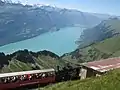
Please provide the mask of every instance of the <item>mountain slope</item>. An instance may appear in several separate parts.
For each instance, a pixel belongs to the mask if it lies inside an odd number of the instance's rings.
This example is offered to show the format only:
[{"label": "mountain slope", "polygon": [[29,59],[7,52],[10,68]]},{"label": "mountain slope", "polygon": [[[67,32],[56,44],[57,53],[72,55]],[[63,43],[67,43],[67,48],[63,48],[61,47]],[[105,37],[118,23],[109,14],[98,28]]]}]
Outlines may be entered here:
[{"label": "mountain slope", "polygon": [[114,57],[119,57],[120,55],[120,19],[116,18],[110,18],[107,20],[105,20],[101,22],[101,23],[94,27],[89,29],[84,30],[83,35],[81,35],[81,38],[79,42],[78,43],[79,47],[74,51],[70,53],[67,53],[62,56],[61,55],[62,60],[74,63],[81,63],[93,61],[103,59]]},{"label": "mountain slope", "polygon": [[47,6],[43,6],[39,7],[27,5],[23,6],[22,4],[8,3],[1,2],[0,11],[0,46],[10,43],[19,41],[31,38],[39,35],[46,32],[51,31],[55,31],[68,26],[72,26],[77,25],[85,27],[90,27],[95,25],[99,23],[104,19],[102,18],[100,18],[91,14],[92,13],[85,13],[80,11],[67,9],[62,9],[55,7]]},{"label": "mountain slope", "polygon": [[112,54],[114,56],[120,56],[120,52],[119,54],[120,50],[120,41],[119,43],[120,39],[120,36],[115,36],[117,37],[114,37],[107,39],[103,41],[98,44],[95,45],[95,48],[102,51],[103,53]]},{"label": "mountain slope", "polygon": [[62,59],[72,62],[77,63],[79,62],[80,63],[92,61],[97,60],[104,59],[112,57],[119,57],[120,55],[120,36],[114,36],[116,37],[112,37],[108,39],[106,39],[100,42],[93,44],[90,45],[86,47],[77,49],[73,52],[66,54],[62,56]]},{"label": "mountain slope", "polygon": [[120,34],[120,19],[116,18],[110,18],[110,19],[102,21],[101,23],[94,27],[89,29],[84,30],[81,36],[80,37],[79,41],[78,39],[78,45],[79,43],[80,47],[83,47],[89,45],[93,43],[98,42],[111,37],[116,36]]},{"label": "mountain slope", "polygon": [[26,50],[21,50],[19,51],[18,51],[12,54],[8,55],[4,55],[4,53],[0,53],[0,60],[1,58],[0,64],[1,68],[0,66],[0,73],[9,72],[24,71],[30,70],[43,69],[53,68],[56,69],[57,65],[59,65],[61,69],[65,64],[65,62],[64,61],[60,59],[60,57],[55,54],[51,52],[47,51],[43,50],[45,51],[35,52],[37,53]]},{"label": "mountain slope", "polygon": [[[120,39],[119,32],[120,20],[116,18],[111,18],[113,19],[106,20],[102,22],[99,25],[95,26],[100,28],[94,28],[89,31],[85,31],[85,32],[89,32],[89,36],[94,36],[91,38],[86,38],[89,40],[93,40],[92,45],[90,42],[88,46],[81,48],[79,47],[74,51],[70,53],[64,54],[64,55],[60,57],[53,53],[48,51],[44,51],[35,53],[27,50],[19,51],[16,52],[10,55],[5,56],[4,53],[0,53],[0,60],[1,58],[0,64],[1,72],[21,71],[24,70],[40,69],[49,68],[56,68],[57,65],[59,65],[62,67],[64,66],[66,62],[79,63],[87,62],[96,60],[100,60],[101,58],[105,59],[111,57],[116,57],[120,56],[120,46],[119,48],[120,42],[119,44]],[[101,36],[96,36],[100,34]],[[100,30],[102,31],[97,31]],[[85,40],[84,42],[86,42]],[[96,35],[93,35],[94,34]],[[25,67],[27,68],[24,68]]]},{"label": "mountain slope", "polygon": [[[120,76],[120,70],[118,69],[119,70],[115,70],[110,72],[106,75],[99,77],[95,78],[95,77],[84,80],[80,81],[82,80],[75,81],[71,81],[59,83],[51,86],[48,86],[42,89],[43,90],[119,90],[120,86],[119,83],[120,85],[120,79],[119,74]],[[40,88],[39,90],[41,90]]]},{"label": "mountain slope", "polygon": [[83,35],[81,35],[81,38],[79,42],[78,41],[79,46],[76,50],[70,53],[66,54],[65,53],[62,57],[62,59],[72,62],[77,63],[79,62],[80,63],[92,61],[97,60],[99,60],[103,58],[104,59],[111,57],[116,57],[120,56],[120,42],[119,44],[120,40],[120,19],[116,18],[110,18],[110,19],[102,21],[101,23],[94,27],[90,29],[86,29],[83,33]]}]

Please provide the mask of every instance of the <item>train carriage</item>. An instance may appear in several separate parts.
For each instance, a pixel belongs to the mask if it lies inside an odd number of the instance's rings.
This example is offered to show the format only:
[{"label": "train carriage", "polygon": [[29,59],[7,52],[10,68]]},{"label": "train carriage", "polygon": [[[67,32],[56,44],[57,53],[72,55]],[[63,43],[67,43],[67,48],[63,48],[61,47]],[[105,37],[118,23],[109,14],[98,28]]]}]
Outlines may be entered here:
[{"label": "train carriage", "polygon": [[55,70],[53,69],[47,69],[43,70],[38,70],[26,71],[18,72],[6,73],[0,74],[0,90],[6,90],[14,88],[21,87],[29,85],[40,84],[46,84],[55,82]]}]

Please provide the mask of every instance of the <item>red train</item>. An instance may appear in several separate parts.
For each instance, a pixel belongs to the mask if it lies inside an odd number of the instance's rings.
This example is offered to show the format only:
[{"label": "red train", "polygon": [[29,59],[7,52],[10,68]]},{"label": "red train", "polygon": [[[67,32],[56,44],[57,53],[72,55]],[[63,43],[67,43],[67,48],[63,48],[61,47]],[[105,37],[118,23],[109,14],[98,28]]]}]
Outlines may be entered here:
[{"label": "red train", "polygon": [[43,84],[55,83],[56,82],[64,81],[72,79],[77,79],[79,78],[79,74],[80,68],[64,68],[61,70],[57,69],[59,70],[57,72],[53,69],[37,70],[27,71],[18,72],[6,73],[0,74],[0,90],[7,90],[21,87],[33,85],[40,84],[40,85]]},{"label": "red train", "polygon": [[55,70],[53,69],[47,69],[43,70],[38,70],[26,71],[18,72],[6,73],[0,74],[0,90],[7,90],[19,87],[23,87],[28,85],[41,84],[54,83],[55,81]]}]

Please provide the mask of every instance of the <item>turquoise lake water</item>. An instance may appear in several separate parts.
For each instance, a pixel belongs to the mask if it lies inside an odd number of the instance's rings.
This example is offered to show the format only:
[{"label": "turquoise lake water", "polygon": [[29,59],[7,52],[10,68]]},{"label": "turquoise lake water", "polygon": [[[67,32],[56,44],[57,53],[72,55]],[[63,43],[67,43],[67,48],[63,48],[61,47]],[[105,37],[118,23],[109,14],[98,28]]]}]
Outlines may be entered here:
[{"label": "turquoise lake water", "polygon": [[4,46],[0,47],[0,52],[3,52],[7,54],[12,53],[18,50],[29,49],[27,50],[35,51],[48,50],[53,52],[59,55],[63,55],[62,54],[70,52],[76,49],[77,48],[77,44],[76,46],[75,41],[79,38],[81,33],[83,30],[82,28],[78,27],[68,27],[66,28],[61,28],[61,30],[54,32],[49,32],[33,38],[32,39],[28,39],[23,41],[18,42],[9,44]]}]

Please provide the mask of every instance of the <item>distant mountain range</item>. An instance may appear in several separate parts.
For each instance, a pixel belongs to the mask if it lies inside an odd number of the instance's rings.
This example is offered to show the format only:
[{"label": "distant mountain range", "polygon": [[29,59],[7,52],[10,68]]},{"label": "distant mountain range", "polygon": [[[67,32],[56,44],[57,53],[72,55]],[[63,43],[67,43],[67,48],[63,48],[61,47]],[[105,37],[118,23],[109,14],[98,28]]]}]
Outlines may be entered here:
[{"label": "distant mountain range", "polygon": [[15,42],[31,38],[39,35],[46,32],[51,31],[55,31],[60,29],[61,28],[78,25],[84,27],[92,27],[100,23],[101,21],[110,17],[110,15],[105,15],[95,14],[91,13],[83,12],[77,10],[63,9],[55,7],[49,6],[39,6],[41,7],[36,6],[24,5],[17,3],[8,3],[3,2],[0,0],[0,46],[14,42]]}]

